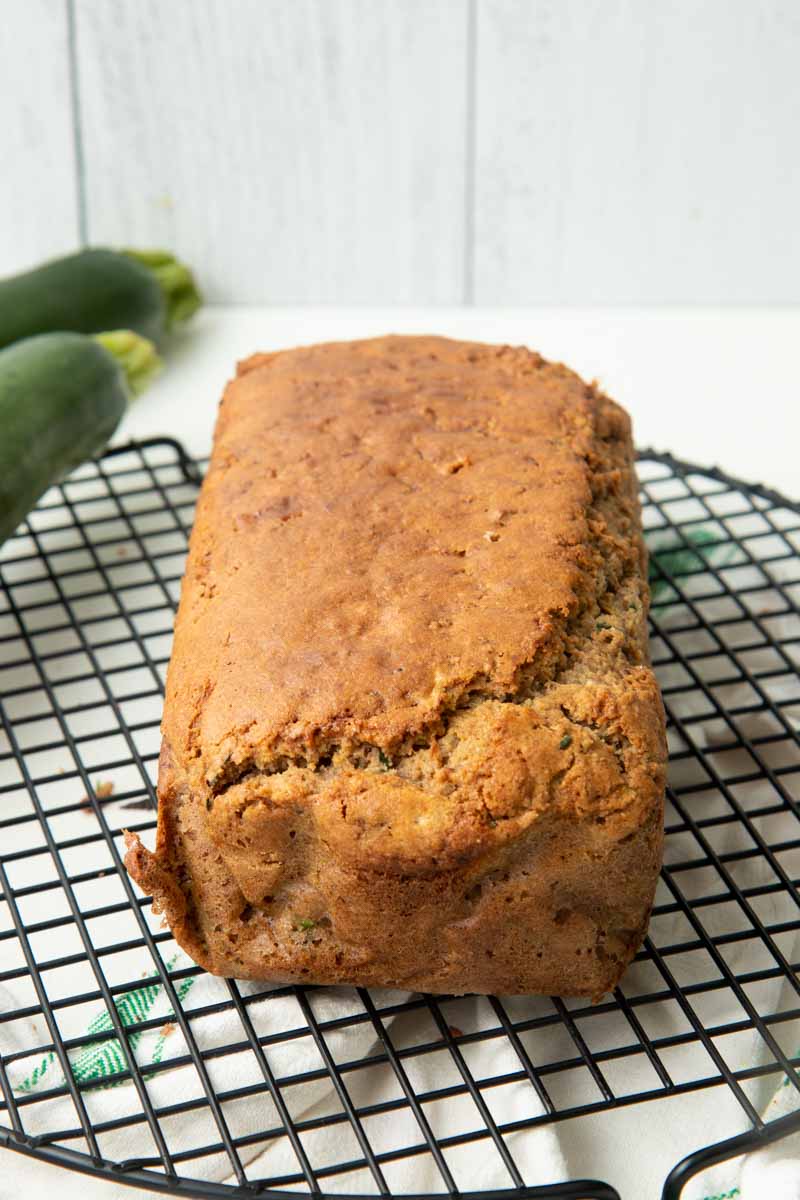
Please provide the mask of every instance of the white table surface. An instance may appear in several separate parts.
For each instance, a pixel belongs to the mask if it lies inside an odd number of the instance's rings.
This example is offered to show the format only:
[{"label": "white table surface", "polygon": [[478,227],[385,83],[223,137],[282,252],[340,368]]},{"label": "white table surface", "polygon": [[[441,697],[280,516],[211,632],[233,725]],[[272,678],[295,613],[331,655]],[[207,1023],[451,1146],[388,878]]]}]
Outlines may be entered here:
[{"label": "white table surface", "polygon": [[[237,359],[259,350],[393,332],[429,332],[480,340],[530,344],[548,357],[563,360],[587,378],[594,378],[632,413],[637,444],[662,449],[704,465],[715,464],[744,479],[761,482],[800,499],[800,375],[797,358],[800,341],[800,309],[561,310],[433,309],[342,310],[338,309],[207,308],[171,345],[166,372],[129,412],[115,440],[166,434],[179,438],[192,454],[208,453],[219,394]],[[733,1130],[738,1107],[724,1088],[566,1122],[561,1129],[574,1177],[600,1178],[618,1187],[624,1200],[656,1200],[679,1143],[687,1152],[725,1137]],[[90,1179],[0,1150],[0,1200],[47,1196],[57,1191],[62,1200],[105,1200],[154,1194]]]}]

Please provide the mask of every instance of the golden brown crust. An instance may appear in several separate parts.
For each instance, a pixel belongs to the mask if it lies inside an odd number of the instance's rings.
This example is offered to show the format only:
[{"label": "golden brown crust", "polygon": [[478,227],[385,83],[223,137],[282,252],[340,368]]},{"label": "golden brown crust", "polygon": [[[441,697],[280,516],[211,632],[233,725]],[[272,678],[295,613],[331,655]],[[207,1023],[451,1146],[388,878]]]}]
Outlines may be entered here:
[{"label": "golden brown crust", "polygon": [[180,943],[213,973],[268,979],[394,985],[434,991],[553,992],[596,996],[613,987],[643,936],[660,863],[665,754],[663,709],[646,656],[647,587],[628,419],[621,409],[567,370],[524,350],[423,338],[394,337],[253,356],[226,390],[192,538],[167,685],[156,855],[131,838],[127,867],[165,913]]}]

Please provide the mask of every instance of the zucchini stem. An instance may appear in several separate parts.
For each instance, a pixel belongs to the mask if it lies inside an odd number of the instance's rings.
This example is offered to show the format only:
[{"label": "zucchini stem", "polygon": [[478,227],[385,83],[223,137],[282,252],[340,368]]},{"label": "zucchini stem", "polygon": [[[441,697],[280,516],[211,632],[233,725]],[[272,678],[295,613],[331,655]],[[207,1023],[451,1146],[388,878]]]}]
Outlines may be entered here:
[{"label": "zucchini stem", "polygon": [[190,269],[168,252],[159,250],[143,251],[126,248],[121,253],[149,269],[155,276],[163,292],[166,309],[166,322],[168,330],[188,319],[195,313],[202,303],[202,298]]},{"label": "zucchini stem", "polygon": [[112,355],[123,372],[129,393],[129,399],[136,397],[147,388],[152,380],[162,369],[163,363],[152,342],[129,330],[116,330],[93,335],[93,339]]}]

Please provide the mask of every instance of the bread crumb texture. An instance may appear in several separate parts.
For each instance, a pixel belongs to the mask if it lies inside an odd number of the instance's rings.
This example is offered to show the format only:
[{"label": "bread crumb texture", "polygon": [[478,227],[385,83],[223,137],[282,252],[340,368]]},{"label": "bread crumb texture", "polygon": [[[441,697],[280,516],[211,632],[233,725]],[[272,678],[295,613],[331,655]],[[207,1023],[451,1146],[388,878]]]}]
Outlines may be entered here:
[{"label": "bread crumb texture", "polygon": [[194,960],[216,974],[268,980],[381,985],[439,992],[555,993],[598,997],[613,988],[644,935],[661,860],[665,764],[664,709],[646,656],[647,581],[628,415],[595,387],[526,349],[417,337],[387,337],[255,356],[241,364],[221,403],[211,464],[199,501],[168,675],[159,781],[159,826],[155,854],[129,834],[127,865]]}]

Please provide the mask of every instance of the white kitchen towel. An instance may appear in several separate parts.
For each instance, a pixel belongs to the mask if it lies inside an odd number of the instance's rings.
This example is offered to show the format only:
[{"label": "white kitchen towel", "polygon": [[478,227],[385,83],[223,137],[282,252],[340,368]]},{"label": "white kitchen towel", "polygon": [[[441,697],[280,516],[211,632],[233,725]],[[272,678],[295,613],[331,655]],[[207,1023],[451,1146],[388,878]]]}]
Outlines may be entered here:
[{"label": "white kitchen towel", "polygon": [[[685,1200],[800,1200],[800,1132],[743,1156],[727,1161],[696,1176],[685,1191]],[[770,1073],[762,1084],[750,1090],[753,1100],[761,1093],[760,1116],[767,1123],[795,1112],[800,1108],[800,1093],[785,1075],[780,1076],[775,1086],[775,1073]],[[800,1022],[791,1022],[778,1041],[790,1056],[795,1057],[800,1053]],[[753,1034],[750,1055],[753,1065],[773,1060],[761,1038]],[[776,1012],[796,1005],[796,992],[785,981],[776,998]],[[730,1130],[730,1136],[750,1128],[743,1116],[739,1130]]]},{"label": "white kitchen towel", "polygon": [[[685,1190],[685,1200],[800,1200],[800,1133],[697,1174]],[[776,809],[765,818],[753,817],[749,829],[737,822],[720,826],[713,843],[716,853],[726,859],[733,883],[743,892],[764,887],[774,888],[779,878],[767,857],[752,853],[755,833],[777,847],[795,845],[798,834],[797,816],[789,804],[779,811],[773,783],[762,778],[734,791],[746,813],[757,807],[771,805]],[[746,679],[725,688],[725,707],[742,713],[733,720],[703,723],[698,727],[697,744],[705,759],[724,779],[753,773],[755,765],[748,746],[717,752],[715,742],[728,743],[736,733],[769,757],[770,746],[760,746],[758,740],[781,731],[774,717],[763,712],[741,712],[753,703],[753,685]],[[714,1029],[750,1016],[741,1004],[744,997],[761,1017],[796,1010],[800,992],[796,976],[791,972],[736,989],[726,987],[706,1008],[699,997],[692,1002],[701,1013],[704,1026]],[[763,927],[789,926],[788,931],[774,935],[772,943],[787,962],[797,962],[800,939],[794,931],[800,899],[789,878],[796,872],[785,852],[778,851],[772,859],[790,880],[784,887],[745,900]],[[743,1090],[766,1123],[800,1109],[800,1092],[778,1067],[742,1084]],[[754,1028],[714,1038],[727,1066],[733,1069],[763,1066],[777,1062],[774,1050]],[[777,965],[773,950],[754,932],[752,937],[725,945],[720,952],[735,977]],[[742,929],[743,914],[738,901],[732,898],[701,913],[704,929],[712,938]],[[800,721],[794,678],[778,681],[772,691],[797,744]],[[768,1025],[769,1034],[788,1060],[800,1056],[800,1022],[789,1020]],[[772,636],[788,644],[797,633],[791,618],[766,616]],[[766,648],[748,653],[748,668],[755,672],[767,665],[772,668],[772,651]],[[752,1128],[741,1110],[738,1127],[730,1129],[728,1137]],[[781,751],[796,763],[797,753],[790,740]],[[714,891],[726,891],[727,883],[717,880]],[[737,862],[734,856],[743,851],[748,855]],[[672,851],[668,838],[667,862]],[[669,626],[669,612],[662,618]]]},{"label": "white kitchen towel", "polygon": [[[190,1177],[236,1182],[226,1153],[193,1157],[192,1151],[221,1141],[219,1129],[203,1101],[203,1088],[193,1065],[167,1065],[186,1056],[186,1042],[160,984],[148,983],[117,996],[117,1009],[145,1078],[148,1095],[156,1108],[200,1100],[200,1105],[160,1120],[169,1151],[180,1156],[176,1168]],[[119,1161],[152,1157],[156,1152],[145,1122],[104,1130],[112,1122],[142,1111],[133,1083],[124,1077],[124,1059],[103,1005],[95,1001],[82,1006],[85,1034],[110,1034],[70,1054],[73,1075],[83,1086],[82,1094],[104,1158]],[[293,1120],[303,1122],[344,1112],[296,998],[239,984],[242,995],[258,997],[246,1006],[274,1076],[311,1075],[282,1091]],[[180,976],[189,961],[175,956],[168,963],[177,974],[176,990],[198,1046],[205,1051],[238,1045],[241,1049],[205,1059],[211,1083],[220,1094],[263,1083],[263,1074],[237,1013],[228,1006],[228,985],[203,973]],[[0,1022],[0,1051],[13,1057],[7,1070],[28,1134],[78,1128],[75,1110],[69,1096],[47,1094],[63,1088],[64,1076],[54,1054],[14,1056],[32,1043],[29,1023]],[[698,1176],[687,1191],[687,1200],[739,1196],[744,1200],[796,1200],[800,1193],[800,1139],[793,1138]],[[256,1139],[238,1150],[248,1179],[272,1179],[299,1172],[298,1161],[286,1137],[260,1138],[265,1129],[280,1130],[281,1120],[270,1097],[262,1091],[223,1105],[232,1137]],[[353,1022],[353,1016],[367,1016],[353,989],[311,989],[306,994],[332,1060],[340,1065],[370,1058],[382,1050],[369,1019]],[[526,1184],[555,1182],[573,1175],[560,1149],[559,1124],[506,1135],[505,1141]],[[512,1181],[491,1140],[482,1139],[444,1153],[458,1187],[478,1189],[509,1187]],[[314,1169],[361,1156],[349,1120],[304,1132],[302,1142]],[[364,1131],[375,1154],[426,1141],[412,1112],[405,1106],[364,1121]],[[342,1079],[356,1108],[401,1096],[392,1065],[379,1061],[372,1068],[344,1072]],[[430,1153],[385,1163],[383,1174],[393,1191],[444,1191],[444,1180]],[[491,1116],[498,1124],[537,1115],[543,1110],[529,1081],[525,1080],[482,1092]],[[428,1121],[438,1139],[483,1127],[485,1118],[467,1095],[424,1106]],[[413,1091],[423,1093],[460,1081],[449,1050],[402,1058]],[[520,1071],[520,1063],[508,1039],[503,1037],[472,1043],[464,1058],[476,1079]],[[386,1018],[386,1028],[396,1049],[433,1041],[437,1034],[426,1005]],[[489,1026],[489,1000],[473,997],[447,1003],[448,1018],[469,1030]],[[762,1106],[767,1121],[798,1106],[797,1090],[782,1080]],[[764,1059],[767,1050],[758,1035],[745,1035],[726,1052],[728,1061]],[[729,995],[708,1011],[710,1026],[733,1019]],[[509,997],[504,1003],[513,1017],[549,1001]],[[548,1031],[554,1059],[567,1053],[569,1038],[560,1027]],[[347,1181],[347,1190],[375,1191],[373,1178],[364,1168]],[[378,1007],[404,1004],[406,993],[374,993]],[[8,985],[0,993],[0,1005],[6,1012],[21,1006]],[[800,1028],[782,1026],[781,1044],[800,1043]],[[636,992],[643,965],[634,965],[625,980],[631,995]],[[788,984],[772,993],[776,1010],[790,1004]],[[631,1115],[631,1131],[647,1124],[647,1109]],[[684,1070],[699,1062],[706,1052],[692,1046]],[[163,1022],[150,1031],[135,1032],[142,1020]],[[77,1014],[63,1034],[79,1037]],[[688,1147],[676,1139],[673,1158],[677,1161]],[[336,1175],[327,1180],[335,1190],[345,1183]],[[149,1074],[146,1067],[161,1062],[161,1071]],[[34,1037],[45,1040],[40,1026]],[[340,1027],[323,1028],[338,1019]]]},{"label": "white kitchen towel", "polygon": [[[166,965],[178,975],[174,987],[198,1048],[212,1054],[204,1060],[211,1087],[222,1096],[255,1086],[259,1090],[225,1102],[223,1109],[230,1136],[246,1141],[237,1151],[247,1179],[272,1179],[300,1172],[298,1159],[282,1129],[281,1115],[263,1086],[264,1072],[224,982],[203,973],[181,975],[190,962],[177,951]],[[191,1154],[222,1142],[220,1129],[204,1100],[204,1086],[193,1063],[180,1063],[187,1054],[186,1040],[161,984],[149,981],[116,996],[116,1007],[154,1108],[177,1110],[159,1121],[170,1153],[179,1157],[175,1168],[193,1178],[236,1182],[227,1153]],[[280,1090],[293,1121],[337,1116],[340,1120],[304,1131],[301,1140],[313,1170],[361,1157],[358,1141],[297,998],[243,983],[237,985],[256,1033],[265,1041],[263,1052],[273,1077],[309,1076]],[[65,1039],[93,1038],[69,1053],[72,1075],[78,1084],[103,1157],[113,1162],[147,1159],[158,1153],[145,1121],[114,1125],[143,1110],[110,1018],[101,1001],[69,1008],[70,1022],[60,1022]],[[403,1094],[392,1065],[385,1061],[368,1062],[383,1050],[370,1019],[354,989],[309,989],[305,997],[327,1054],[336,1065],[364,1061],[364,1067],[342,1073],[343,1084],[354,1108],[398,1098]],[[23,1053],[32,1041],[49,1041],[42,1018],[0,1023],[0,1052],[8,1059],[7,1073],[28,1135],[80,1128],[72,1098],[64,1093],[64,1075],[55,1052]],[[480,1112],[469,1095],[425,1105],[425,1121],[438,1139],[483,1127],[485,1120],[512,1120],[538,1115],[544,1110],[528,1080],[510,1084]],[[530,1134],[509,1134],[506,1144],[529,1184],[564,1179],[567,1172],[552,1125]],[[444,1152],[447,1166],[460,1187],[509,1187],[514,1182],[491,1140]],[[365,1134],[374,1154],[427,1142],[413,1111],[405,1105],[363,1121]],[[461,1081],[447,1048],[403,1059],[403,1071],[416,1094]],[[443,1191],[446,1182],[430,1152],[388,1163],[382,1170],[397,1190]],[[438,1037],[430,1011],[425,1007],[388,1016],[384,1026],[396,1050]],[[506,1038],[476,1044],[469,1067],[479,1077],[520,1071],[520,1062]],[[0,988],[0,1008],[8,1012],[23,1007],[11,983]],[[378,1008],[402,1006],[409,993],[373,992]],[[362,1168],[352,1182],[358,1190],[375,1190],[369,1171]],[[461,1020],[486,1000],[471,998],[456,1002]],[[64,1143],[85,1150],[82,1139]],[[142,1021],[158,1025],[137,1032]]]},{"label": "white kitchen towel", "polygon": [[[695,1177],[685,1191],[685,1200],[800,1200],[800,1133],[789,1136],[777,1142],[708,1170]],[[797,1092],[785,1079],[778,1086],[762,1114],[763,1119],[768,1122],[795,1112],[799,1106]]]}]

